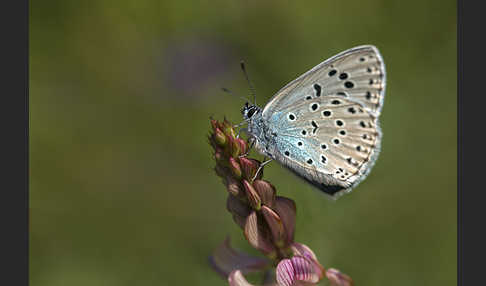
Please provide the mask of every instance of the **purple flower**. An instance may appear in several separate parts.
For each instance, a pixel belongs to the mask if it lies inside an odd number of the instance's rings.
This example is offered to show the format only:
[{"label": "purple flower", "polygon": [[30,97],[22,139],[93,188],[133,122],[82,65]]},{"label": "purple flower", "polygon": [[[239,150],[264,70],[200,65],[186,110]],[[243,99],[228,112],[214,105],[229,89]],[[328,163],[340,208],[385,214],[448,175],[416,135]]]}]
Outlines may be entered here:
[{"label": "purple flower", "polygon": [[249,146],[247,141],[236,137],[233,127],[226,119],[222,122],[211,120],[212,131],[208,137],[210,145],[214,148],[215,172],[221,178],[228,192],[226,208],[231,214],[234,221],[243,231],[245,238],[252,247],[260,251],[266,258],[251,256],[231,248],[228,238],[216,249],[210,259],[210,263],[214,270],[227,279],[231,286],[252,286],[244,277],[245,273],[261,271],[265,274],[262,286],[296,286],[313,285],[319,282],[323,277],[327,277],[333,286],[352,286],[353,282],[350,277],[332,268],[326,272],[323,266],[319,263],[315,254],[308,246],[294,242],[294,237],[296,218],[296,205],[293,200],[277,195],[276,188],[269,182],[263,179],[263,169],[259,170],[261,161],[247,157]]},{"label": "purple flower", "polygon": [[277,266],[276,271],[276,280],[280,286],[286,286],[297,285],[302,282],[314,284],[320,281],[324,274],[324,269],[317,260],[315,255],[311,249],[302,244],[294,243],[291,248],[294,254],[293,258],[281,260]]}]

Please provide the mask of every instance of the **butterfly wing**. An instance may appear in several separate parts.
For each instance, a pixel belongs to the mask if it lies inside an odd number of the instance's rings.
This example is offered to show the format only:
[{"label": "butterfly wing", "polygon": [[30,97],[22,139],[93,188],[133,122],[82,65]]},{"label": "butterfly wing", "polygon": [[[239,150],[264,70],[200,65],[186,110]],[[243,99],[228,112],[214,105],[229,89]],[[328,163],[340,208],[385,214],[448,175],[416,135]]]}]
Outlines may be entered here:
[{"label": "butterfly wing", "polygon": [[313,97],[326,96],[337,96],[350,99],[359,103],[372,114],[377,117],[380,114],[383,104],[386,80],[385,66],[381,55],[376,47],[369,45],[349,49],[330,58],[321,63],[288,84],[275,94],[265,107],[262,114],[264,118],[277,109],[282,109],[293,103],[306,99],[309,96]]},{"label": "butterfly wing", "polygon": [[267,105],[262,114],[271,132],[275,133],[275,159],[301,177],[328,194],[335,197],[350,190],[366,177],[379,154],[381,135],[378,119],[383,103],[385,83],[385,68],[377,49],[371,46],[363,46],[348,50],[322,63],[284,87]]}]

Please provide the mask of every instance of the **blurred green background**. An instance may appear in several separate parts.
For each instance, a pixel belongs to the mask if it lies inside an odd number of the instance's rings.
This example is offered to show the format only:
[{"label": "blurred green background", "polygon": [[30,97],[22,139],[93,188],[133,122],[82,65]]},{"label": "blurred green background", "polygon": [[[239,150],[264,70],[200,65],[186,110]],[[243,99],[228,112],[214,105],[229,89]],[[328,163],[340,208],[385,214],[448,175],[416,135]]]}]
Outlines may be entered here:
[{"label": "blurred green background", "polygon": [[209,116],[240,123],[243,100],[220,92],[223,85],[239,95],[248,96],[248,87],[239,68],[239,60],[245,60],[261,106],[281,87],[325,59],[346,49],[363,44],[374,44],[380,49],[386,63],[388,83],[381,122],[384,133],[382,152],[370,176],[353,192],[333,203],[275,163],[265,168],[265,178],[275,184],[279,194],[295,199],[298,208],[296,240],[312,247],[324,267],[335,267],[350,275],[358,285],[456,285],[456,2],[451,0],[291,1],[68,1],[30,1],[30,231],[30,282],[35,286],[80,285],[227,285],[208,265],[207,258],[228,234],[236,247],[255,254],[225,209],[226,191],[212,170],[211,150],[206,139],[209,129]]}]

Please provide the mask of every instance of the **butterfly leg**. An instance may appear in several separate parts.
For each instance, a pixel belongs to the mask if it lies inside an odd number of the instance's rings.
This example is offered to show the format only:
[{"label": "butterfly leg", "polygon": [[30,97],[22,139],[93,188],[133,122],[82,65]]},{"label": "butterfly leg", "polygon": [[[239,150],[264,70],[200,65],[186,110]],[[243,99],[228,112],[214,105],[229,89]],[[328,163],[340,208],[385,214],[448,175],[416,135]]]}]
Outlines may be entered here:
[{"label": "butterfly leg", "polygon": [[[242,131],[246,133],[247,133],[247,128],[240,128],[238,131],[238,133],[236,137],[237,138],[239,138],[241,134]],[[248,124],[248,121],[246,120],[238,124],[233,126],[233,128],[238,128],[243,125]]]},{"label": "butterfly leg", "polygon": [[233,128],[237,128],[246,124],[248,124],[248,122],[249,121],[245,120],[239,123],[240,124],[233,125]]},{"label": "butterfly leg", "polygon": [[273,159],[269,159],[267,160],[262,163],[261,163],[254,176],[252,179],[253,182],[257,177],[259,173],[263,168],[264,166],[272,161],[273,161]]}]

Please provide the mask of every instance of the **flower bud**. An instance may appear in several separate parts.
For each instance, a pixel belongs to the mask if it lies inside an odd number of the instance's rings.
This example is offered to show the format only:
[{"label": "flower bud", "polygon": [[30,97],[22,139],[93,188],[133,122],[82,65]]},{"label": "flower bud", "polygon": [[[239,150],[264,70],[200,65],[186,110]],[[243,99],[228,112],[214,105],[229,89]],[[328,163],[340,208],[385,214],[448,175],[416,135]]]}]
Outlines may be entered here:
[{"label": "flower bud", "polygon": [[223,146],[227,141],[225,134],[218,128],[216,128],[214,132],[214,139],[216,143],[220,146]]},{"label": "flower bud", "polygon": [[235,178],[240,179],[242,176],[242,171],[240,166],[236,160],[232,157],[230,157],[229,160],[229,165],[233,175],[234,175]]},{"label": "flower bud", "polygon": [[210,121],[213,131],[214,131],[218,128],[220,127],[218,121],[213,119],[210,119]]},{"label": "flower bud", "polygon": [[236,141],[239,144],[240,148],[240,150],[241,154],[246,154],[248,151],[248,145],[245,140],[244,140],[240,138],[236,138],[235,142]]},{"label": "flower bud", "polygon": [[254,180],[252,184],[255,189],[260,197],[262,201],[262,204],[269,206],[271,208],[273,208],[275,202],[276,196],[276,191],[273,185],[268,182],[269,181],[261,180]]},{"label": "flower bud", "polygon": [[285,233],[284,228],[282,222],[279,217],[273,210],[268,207],[264,205],[263,205],[261,210],[264,218],[268,225],[270,229],[272,236],[273,240],[277,246],[281,247],[284,243]]},{"label": "flower bud", "polygon": [[260,210],[261,206],[261,200],[256,191],[253,187],[247,180],[243,180],[243,185],[245,189],[246,193],[249,203],[253,209],[258,210]]},{"label": "flower bud", "polygon": [[233,158],[237,158],[240,154],[241,148],[240,150],[240,145],[236,140],[234,137],[231,137],[229,141],[228,139],[229,151],[230,153]]},{"label": "flower bud", "polygon": [[230,137],[235,138],[235,133],[233,128],[231,124],[225,119],[224,120],[223,124],[222,129],[224,133],[224,134]]},{"label": "flower bud", "polygon": [[240,157],[239,160],[240,163],[242,168],[244,178],[249,179],[247,180],[252,180],[258,168],[260,163],[256,160],[252,159],[249,159],[245,157]]}]

